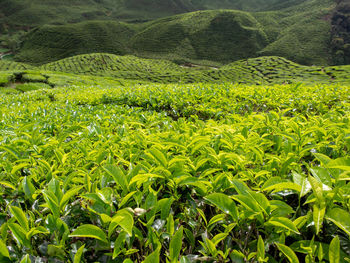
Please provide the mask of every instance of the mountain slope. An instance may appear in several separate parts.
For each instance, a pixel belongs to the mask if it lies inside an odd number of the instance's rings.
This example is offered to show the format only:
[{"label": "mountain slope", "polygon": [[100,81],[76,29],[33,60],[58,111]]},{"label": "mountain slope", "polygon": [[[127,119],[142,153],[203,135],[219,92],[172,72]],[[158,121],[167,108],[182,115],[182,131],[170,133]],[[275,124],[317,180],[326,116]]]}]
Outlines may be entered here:
[{"label": "mountain slope", "polygon": [[330,22],[328,18],[334,7],[333,0],[309,0],[298,5],[278,11],[258,12],[248,12],[229,10],[223,10],[199,11],[162,18],[149,22],[136,24],[107,21],[91,21],[73,24],[61,25],[46,25],[30,32],[26,37],[20,50],[15,60],[35,64],[42,64],[79,54],[98,52],[104,52],[118,54],[133,54],[141,57],[170,59],[174,61],[204,64],[228,63],[236,60],[264,55],[282,56],[299,63],[309,65],[313,64],[326,65],[331,62],[330,45]]},{"label": "mountain slope", "polygon": [[162,54],[169,58],[203,59],[205,60],[223,62],[223,63],[245,58],[256,56],[257,52],[263,48],[267,43],[266,35],[260,25],[254,17],[247,12],[237,11],[200,11],[157,20],[149,25],[142,31],[134,36],[131,41],[132,49],[139,55],[148,57],[156,53]]},{"label": "mountain slope", "polygon": [[24,29],[47,24],[62,24],[78,22],[95,19],[101,19],[106,20],[114,19],[137,20],[152,19],[171,15],[199,10],[214,9],[234,9],[250,11],[275,10],[298,4],[307,0],[202,0],[69,0],[64,0],[60,1],[56,0],[2,0],[0,3],[0,32],[5,32],[12,29],[18,30],[20,28]]},{"label": "mountain slope", "polygon": [[303,66],[280,57],[262,57],[236,61],[219,68],[201,67],[196,67],[190,68],[177,65],[169,61],[165,60],[144,59],[133,56],[119,56],[110,54],[96,53],[97,54],[79,55],[43,65],[39,67],[32,66],[20,63],[0,61],[0,86],[9,87],[18,84],[34,83],[45,84],[55,87],[74,83],[74,77],[63,78],[59,78],[57,74],[65,73],[74,74],[79,74],[79,78],[93,80],[97,76],[104,77],[112,79],[132,81],[135,83],[154,82],[163,83],[197,83],[202,82],[217,83],[228,82],[258,84],[297,83],[301,82],[306,83],[349,83],[350,79],[350,66],[321,67],[313,66]]},{"label": "mountain slope", "polygon": [[82,23],[59,26],[47,25],[34,30],[28,34],[24,43],[17,57],[17,60],[34,64],[42,64],[53,61],[80,54],[99,52],[104,52],[118,54],[124,54],[131,53],[128,43],[129,39],[135,34],[136,26],[120,22],[108,21],[88,21]]},{"label": "mountain slope", "polygon": [[332,63],[330,48],[331,30],[331,23],[330,18],[335,5],[333,0],[310,0],[299,5],[288,8],[282,11],[270,12],[253,13],[253,16],[260,22],[269,38],[269,43],[264,49],[259,52],[259,55],[268,56],[272,55],[285,57],[291,60],[302,64],[309,65],[315,64],[318,65],[326,65]]}]

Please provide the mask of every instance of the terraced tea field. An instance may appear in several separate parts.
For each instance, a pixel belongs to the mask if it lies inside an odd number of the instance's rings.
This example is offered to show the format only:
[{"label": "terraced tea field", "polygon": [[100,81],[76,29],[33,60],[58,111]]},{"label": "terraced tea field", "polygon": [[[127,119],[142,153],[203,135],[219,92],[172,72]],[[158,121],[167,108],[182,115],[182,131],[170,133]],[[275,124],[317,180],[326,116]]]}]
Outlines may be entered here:
[{"label": "terraced tea field", "polygon": [[94,54],[74,57],[38,67],[1,61],[0,87],[0,262],[119,262],[123,263],[140,262],[273,262],[350,262],[350,186],[349,182],[350,160],[350,102],[349,67],[305,67],[278,57],[266,57],[239,61],[217,69],[199,67],[185,68],[167,61],[147,60],[103,54]]},{"label": "terraced tea field", "polygon": [[[54,74],[56,79],[60,76],[63,80],[57,84],[64,85],[65,78],[82,79],[86,81],[93,81],[92,76],[97,76],[130,81],[134,82],[181,83],[215,83],[230,82],[246,84],[268,84],[279,83],[283,84],[304,82],[302,83],[348,83],[350,80],[350,66],[319,67],[313,66],[303,66],[280,57],[262,57],[251,59],[237,61],[219,68],[215,68],[192,65],[194,67],[189,67],[176,64],[166,60],[143,59],[132,56],[118,56],[109,54],[97,53],[96,54],[82,55],[72,57],[47,64],[37,67],[26,64],[6,61],[0,61],[0,71],[11,71],[15,74],[26,74],[26,72],[42,75],[45,79],[49,75]],[[17,77],[13,75],[6,81],[7,77],[2,82],[2,86],[6,86],[6,82],[10,83]],[[53,86],[58,83],[46,83]],[[79,76],[71,76],[71,74],[79,74]],[[103,81],[101,77],[97,82]]]}]

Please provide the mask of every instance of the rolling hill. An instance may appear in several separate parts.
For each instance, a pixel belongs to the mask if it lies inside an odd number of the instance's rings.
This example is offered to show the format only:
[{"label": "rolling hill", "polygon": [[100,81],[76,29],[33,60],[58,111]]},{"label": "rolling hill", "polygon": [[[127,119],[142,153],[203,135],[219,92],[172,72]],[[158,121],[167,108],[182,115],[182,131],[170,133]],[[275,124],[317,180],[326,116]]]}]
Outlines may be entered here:
[{"label": "rolling hill", "polygon": [[267,85],[279,83],[297,83],[301,82],[306,83],[348,83],[350,80],[350,66],[319,67],[315,66],[303,66],[280,57],[272,56],[246,59],[231,63],[219,68],[205,67],[185,67],[166,60],[146,59],[128,55],[124,56],[102,53],[94,53],[96,54],[80,55],[53,62],[37,67],[26,64],[13,62],[0,61],[0,71],[4,71],[0,75],[5,74],[2,78],[5,86],[9,83],[12,85],[13,79],[17,83],[37,82],[47,84],[51,86],[60,86],[77,82],[81,83],[85,81],[89,83],[94,83],[94,78],[104,78],[113,79],[117,81],[133,81],[136,83],[212,83],[223,83],[228,82],[261,85],[262,84]]},{"label": "rolling hill", "polygon": [[60,1],[54,0],[2,0],[0,3],[0,32],[3,33],[8,30],[22,28],[31,28],[48,24],[61,24],[81,22],[88,20],[107,19],[138,20],[153,19],[171,15],[199,10],[214,9],[235,9],[247,11],[252,11],[275,10],[298,4],[307,0],[218,0],[214,1],[208,0],[111,0],[64,0]]},{"label": "rolling hill", "polygon": [[27,34],[20,49],[15,58],[18,61],[39,65],[80,54],[99,52],[111,53],[120,55],[131,54],[147,58],[155,58],[168,59],[179,63],[190,62],[198,64],[221,65],[237,60],[251,57],[266,56],[281,56],[296,62],[307,65],[326,65],[332,62],[330,47],[330,38],[331,24],[328,17],[334,7],[332,0],[310,0],[297,5],[277,11],[249,12],[233,10],[213,10],[192,12],[158,19],[142,23],[131,23],[111,21],[95,20],[72,24],[58,25],[46,25],[35,29]]}]

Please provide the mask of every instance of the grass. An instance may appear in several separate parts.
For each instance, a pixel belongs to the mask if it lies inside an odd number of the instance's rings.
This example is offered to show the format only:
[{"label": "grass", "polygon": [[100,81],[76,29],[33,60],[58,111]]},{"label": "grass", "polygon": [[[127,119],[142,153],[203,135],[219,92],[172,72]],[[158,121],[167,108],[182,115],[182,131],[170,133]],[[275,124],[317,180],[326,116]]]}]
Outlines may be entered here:
[{"label": "grass", "polygon": [[310,0],[297,5],[277,11],[259,12],[248,12],[228,10],[199,11],[163,18],[148,22],[134,24],[108,21],[91,21],[73,24],[57,25],[47,25],[34,30],[27,35],[19,52],[15,55],[15,60],[37,65],[44,64],[75,55],[82,54],[100,52],[114,53],[120,55],[131,54],[147,58],[158,58],[176,61],[185,61],[205,65],[225,64],[236,60],[264,55],[282,56],[301,64],[310,65],[327,65],[331,63],[332,59],[329,49],[330,45],[330,22],[327,18],[334,8],[333,0],[324,0],[318,1]]}]

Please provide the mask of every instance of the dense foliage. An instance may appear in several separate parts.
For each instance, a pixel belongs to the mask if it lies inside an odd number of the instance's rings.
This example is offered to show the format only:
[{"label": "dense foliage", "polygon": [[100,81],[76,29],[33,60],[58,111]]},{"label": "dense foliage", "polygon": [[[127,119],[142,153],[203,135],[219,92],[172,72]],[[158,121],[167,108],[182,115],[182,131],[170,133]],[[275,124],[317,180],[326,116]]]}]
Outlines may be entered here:
[{"label": "dense foliage", "polygon": [[138,21],[147,19],[151,19],[199,10],[212,9],[235,9],[249,11],[274,10],[284,8],[304,2],[305,0],[220,0],[213,1],[209,0],[130,0],[64,0],[60,1],[54,0],[2,0],[0,3],[0,33],[6,33],[20,27],[25,28],[31,28],[48,24],[57,24],[74,23],[88,20],[97,19],[109,20],[114,19],[134,20]]},{"label": "dense foliage", "polygon": [[[112,14],[121,11],[118,7],[121,1],[110,7],[111,0],[107,0],[97,3],[93,1],[62,1],[54,4],[58,12],[52,11],[52,0],[42,1],[31,1],[31,5],[18,1],[10,0],[0,4],[0,10],[4,9],[6,13],[2,19],[0,13],[0,23],[8,26],[13,23],[17,26],[0,37],[0,45],[14,51],[16,61],[25,62],[33,64],[43,64],[79,54],[85,54],[95,52],[106,52],[121,55],[130,54],[150,58],[160,58],[175,61],[184,61],[200,64],[208,64],[227,63],[237,60],[265,55],[281,56],[296,62],[307,65],[330,65],[332,58],[330,50],[330,33],[331,29],[330,16],[334,7],[334,0],[282,1],[278,0],[258,1],[260,6],[268,2],[280,2],[284,4],[274,6],[275,11],[261,12],[246,12],[235,10],[205,10],[165,17],[167,13],[161,13],[162,18],[145,22],[133,23],[129,21],[123,23]],[[166,4],[166,0],[160,1],[153,0],[149,1],[124,1],[135,8],[135,15],[140,18],[150,8],[154,10],[149,2]],[[230,8],[228,2],[234,2],[242,7],[249,1],[226,1],[226,8]],[[208,1],[207,8],[212,9],[218,1]],[[95,12],[96,5],[103,5],[108,6]],[[22,37],[22,30],[29,32]],[[12,4],[16,6],[12,8],[5,6]],[[42,20],[37,18],[43,14]],[[56,20],[57,13],[61,15]]]},{"label": "dense foliage", "polygon": [[198,84],[188,85],[162,84],[111,86],[101,83],[39,90],[16,95],[0,95],[0,192],[0,262],[7,262],[168,262],[283,262],[346,262],[350,257],[349,151],[350,147],[350,86],[326,85],[305,86],[301,85],[245,86],[230,84]]},{"label": "dense foliage", "polygon": [[[188,64],[178,65],[166,60],[144,59],[138,58],[134,56],[119,56],[101,53],[80,55],[50,63],[37,67],[26,64],[7,61],[0,61],[0,71],[8,71],[4,73],[0,73],[0,86],[9,87],[14,87],[18,84],[31,82],[32,83],[42,82],[52,87],[85,82],[85,84],[107,82],[111,79],[103,78],[95,78],[91,76],[111,77],[116,78],[120,81],[126,80],[132,80],[139,83],[151,82],[164,83],[194,83],[203,82],[207,83],[212,82],[216,83],[229,82],[251,84],[305,83],[313,83],[315,82],[328,84],[331,83],[348,83],[350,79],[350,66],[319,67],[315,66],[303,66],[280,57],[262,57],[251,59],[237,61],[221,67],[213,67]],[[80,75],[72,75],[72,73]],[[33,78],[27,76],[34,76]]]},{"label": "dense foliage", "polygon": [[332,41],[331,46],[333,54],[335,64],[350,64],[350,2],[346,0],[337,0],[337,6],[333,14],[332,19]]}]

